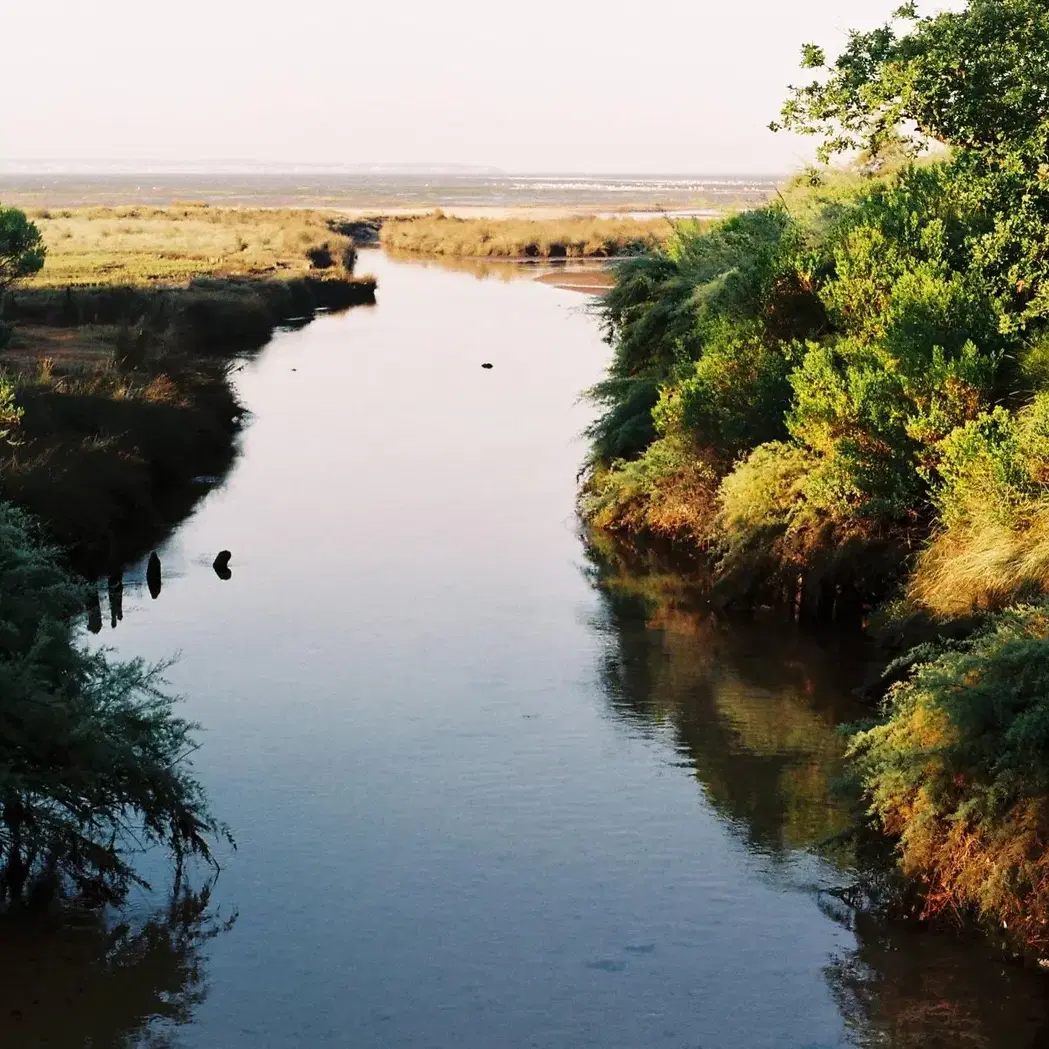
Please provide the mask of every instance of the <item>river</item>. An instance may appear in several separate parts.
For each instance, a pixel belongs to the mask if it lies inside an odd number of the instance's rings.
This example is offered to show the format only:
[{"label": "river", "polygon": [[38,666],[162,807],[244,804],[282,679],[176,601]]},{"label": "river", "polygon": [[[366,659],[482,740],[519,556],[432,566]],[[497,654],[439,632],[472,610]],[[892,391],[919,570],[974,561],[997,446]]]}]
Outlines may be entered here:
[{"label": "river", "polygon": [[[203,730],[195,767],[239,843],[213,888],[204,922],[165,920],[154,895],[135,893],[122,925],[28,938],[0,964],[0,1044],[95,1049],[167,1044],[184,1049],[822,1049],[843,1046],[1034,1046],[1047,1036],[1043,978],[1006,965],[981,944],[894,928],[852,915],[832,891],[850,880],[846,862],[814,850],[844,819],[827,792],[841,753],[835,724],[857,714],[846,687],[853,655],[847,646],[819,646],[780,627],[718,626],[676,597],[676,580],[634,574],[583,547],[573,510],[588,407],[576,395],[601,375],[607,352],[585,297],[527,279],[499,280],[367,254],[363,259],[379,278],[379,303],[281,333],[237,375],[240,393],[253,414],[234,470],[160,550],[162,587],[152,598],[140,564],[126,576],[120,619],[98,636],[122,655],[177,659],[167,676]],[[211,562],[220,548],[232,551],[230,578],[219,578]]]}]

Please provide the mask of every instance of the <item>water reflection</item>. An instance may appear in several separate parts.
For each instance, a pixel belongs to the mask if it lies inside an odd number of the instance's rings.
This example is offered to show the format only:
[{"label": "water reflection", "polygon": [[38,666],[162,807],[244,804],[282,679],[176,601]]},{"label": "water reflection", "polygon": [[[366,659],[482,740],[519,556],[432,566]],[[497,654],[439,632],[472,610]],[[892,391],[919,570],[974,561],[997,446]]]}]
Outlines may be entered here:
[{"label": "water reflection", "polygon": [[[607,544],[589,547],[589,574],[602,597],[603,615],[598,627],[610,638],[601,672],[610,707],[637,730],[669,733],[712,804],[754,851],[779,863],[795,850],[812,851],[847,824],[847,812],[829,789],[841,766],[843,742],[835,727],[870,712],[849,694],[865,673],[866,651],[852,641],[817,644],[780,624],[719,624],[704,606],[695,583]],[[853,933],[854,945],[831,957],[824,973],[854,1045],[915,1049],[1049,1047],[1049,989],[1043,974],[1013,966],[986,940],[923,930],[850,909],[828,893],[813,894],[822,912]],[[846,879],[856,859],[841,846],[832,853],[819,849],[833,879]]]},{"label": "water reflection", "polygon": [[96,634],[101,632],[103,624],[101,604],[96,584],[89,584],[86,597],[87,627],[91,633]]},{"label": "water reflection", "polygon": [[702,605],[694,587],[673,574],[644,570],[591,548],[593,575],[603,597],[606,628],[612,638],[602,669],[604,687],[615,713],[637,724],[668,728],[712,804],[747,840],[751,848],[774,857],[817,845],[842,830],[846,822],[846,807],[832,796],[830,784],[840,771],[844,743],[835,727],[863,713],[849,691],[864,653],[845,643],[832,653],[777,623],[743,629],[721,625]]},{"label": "water reflection", "polygon": [[1049,1048],[1049,1011],[1045,975],[1007,963],[987,943],[886,923],[870,914],[841,916],[855,932],[858,946],[833,958],[824,973],[854,1042],[861,1046],[887,1046],[897,1049],[1043,1049]]},{"label": "water reflection", "polygon": [[232,576],[232,571],[229,566],[232,554],[227,550],[223,550],[218,554],[213,563],[213,568],[217,576],[224,581],[230,580]]},{"label": "water reflection", "polygon": [[[149,556],[145,563],[140,562],[123,570],[113,571],[106,580],[106,590],[109,612],[110,628],[114,629],[124,620],[125,606],[125,597],[130,594],[132,599],[131,609],[136,609],[134,598],[146,589],[153,600],[158,599],[163,591],[163,565],[158,553],[154,551]],[[100,590],[101,580],[87,584],[84,597],[87,629],[94,634],[102,633],[104,618]],[[220,580],[229,581],[234,574],[229,566],[231,555],[229,551],[221,551],[211,566]],[[201,562],[198,567],[205,570],[206,562]]]},{"label": "water reflection", "polygon": [[0,1045],[28,1049],[120,1049],[141,1045],[172,1045],[167,1029],[187,1024],[208,993],[203,948],[218,935],[232,927],[236,915],[224,920],[211,911],[211,887],[207,886],[201,891],[178,891],[165,911],[135,925],[128,921],[111,924],[96,916],[85,916],[78,922],[64,920],[42,929],[40,919],[10,920],[0,927]]},{"label": "water reflection", "polygon": [[606,271],[610,260],[592,259],[574,259],[559,261],[544,259],[525,259],[512,261],[504,259],[494,258],[443,256],[425,256],[382,249],[391,259],[422,268],[432,268],[471,275],[480,280],[496,279],[505,283],[517,280],[533,280],[555,275],[599,275]]}]

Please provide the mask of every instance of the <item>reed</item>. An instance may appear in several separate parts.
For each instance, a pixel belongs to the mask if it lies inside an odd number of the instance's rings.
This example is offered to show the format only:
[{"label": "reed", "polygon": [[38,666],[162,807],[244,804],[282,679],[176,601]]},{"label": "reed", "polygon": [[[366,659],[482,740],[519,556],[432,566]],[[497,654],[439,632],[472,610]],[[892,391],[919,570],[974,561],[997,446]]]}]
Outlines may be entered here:
[{"label": "reed", "polygon": [[466,219],[451,217],[438,210],[423,216],[387,217],[382,224],[381,243],[389,250],[424,254],[469,257],[536,258],[605,258],[639,253],[664,244],[673,231],[672,222],[660,216],[649,219],[611,218],[580,216],[557,219],[537,219],[517,218],[499,219],[477,218]]}]

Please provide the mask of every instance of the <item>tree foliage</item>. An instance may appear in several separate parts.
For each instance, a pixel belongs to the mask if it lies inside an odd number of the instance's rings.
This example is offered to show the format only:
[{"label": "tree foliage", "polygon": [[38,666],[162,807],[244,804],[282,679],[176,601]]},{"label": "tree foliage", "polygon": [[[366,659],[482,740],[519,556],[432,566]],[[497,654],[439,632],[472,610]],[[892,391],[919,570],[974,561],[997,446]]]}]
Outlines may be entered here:
[{"label": "tree foliage", "polygon": [[803,49],[803,67],[818,72],[811,82],[794,88],[775,126],[821,137],[820,156],[825,161],[836,153],[861,149],[876,155],[886,144],[904,139],[914,152],[926,147],[929,140],[1002,158],[1039,149],[1044,142],[1049,111],[1049,10],[1041,0],[971,0],[965,8],[918,19],[913,3],[899,8],[893,22],[868,32],[853,32],[844,51],[829,65],[822,49],[810,44]]},{"label": "tree foliage", "polygon": [[1028,943],[1041,948],[1049,943],[1049,604],[1017,607],[997,615],[978,633],[963,643],[933,645],[910,659],[915,664],[911,676],[889,689],[883,722],[854,736],[850,749],[870,800],[871,810],[886,831],[898,837],[903,869],[926,883],[926,912],[964,906],[1020,935]]},{"label": "tree foliage", "polygon": [[[770,538],[760,562],[778,578],[799,572],[805,585],[846,588],[863,575],[867,605],[885,597],[908,566],[908,550],[958,524],[958,499],[974,502],[977,484],[961,477],[961,446],[997,425],[1041,462],[1026,406],[1049,382],[1049,174],[1044,103],[1049,96],[1049,8],[1032,0],[974,0],[963,9],[922,19],[908,6],[886,27],[852,36],[836,60],[809,46],[802,64],[823,72],[809,85],[794,89],[784,109],[783,126],[819,136],[825,155],[861,149],[860,163],[849,170],[811,169],[792,181],[776,202],[703,230],[684,224],[661,253],[625,265],[604,307],[606,330],[615,352],[608,379],[594,390],[606,410],[590,432],[607,512],[619,478],[628,486],[638,473],[619,463],[646,457],[656,441],[692,448],[725,482],[707,527],[690,530],[724,554]],[[795,505],[779,508],[760,528],[753,514],[721,513],[720,505],[740,497],[728,478],[766,441],[801,449],[805,470],[788,487]],[[881,579],[838,556],[843,543],[859,558],[895,546],[897,567]],[[1003,446],[983,457],[1005,473],[1036,469]],[[1028,481],[999,496],[1031,506],[1042,490]],[[645,474],[647,498],[659,499],[656,463],[667,463],[662,444]],[[949,148],[918,164],[907,157],[934,140]],[[746,538],[732,535],[733,523],[747,520]],[[732,573],[737,584],[750,586],[756,575]],[[628,501],[635,521],[639,488]],[[806,522],[783,530],[783,520]]]},{"label": "tree foliage", "polygon": [[0,294],[14,282],[37,272],[43,267],[46,251],[39,228],[26,217],[25,213],[18,209],[0,206]]}]

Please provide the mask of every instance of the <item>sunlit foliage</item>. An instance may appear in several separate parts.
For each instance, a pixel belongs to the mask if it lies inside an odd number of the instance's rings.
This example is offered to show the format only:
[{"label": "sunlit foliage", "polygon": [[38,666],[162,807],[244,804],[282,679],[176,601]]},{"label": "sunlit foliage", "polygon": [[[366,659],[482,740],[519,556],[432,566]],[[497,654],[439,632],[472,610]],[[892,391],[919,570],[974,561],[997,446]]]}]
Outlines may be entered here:
[{"label": "sunlit foliage", "polygon": [[[878,727],[859,737],[854,752],[877,819],[900,843],[902,864],[928,887],[929,908],[971,908],[1041,945],[1046,939],[1049,796],[1047,735],[1049,547],[1049,121],[1049,10],[1041,0],[973,0],[961,9],[922,18],[907,4],[887,27],[853,35],[834,61],[812,45],[802,55],[817,79],[792,91],[780,123],[819,138],[823,159],[853,151],[848,170],[814,169],[797,177],[776,202],[705,231],[681,227],[663,251],[625,265],[603,308],[614,355],[607,380],[591,391],[604,412],[592,429],[593,454],[582,506],[595,524],[624,533],[666,535],[705,553],[713,574],[712,595],[724,605],[781,605],[800,618],[863,620],[889,598],[908,620],[948,626],[955,637],[983,618],[983,630],[967,642],[912,654]],[[689,507],[682,504],[690,454],[705,476]],[[682,528],[660,528],[670,495]]]}]

